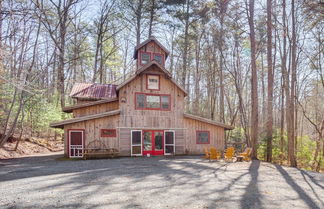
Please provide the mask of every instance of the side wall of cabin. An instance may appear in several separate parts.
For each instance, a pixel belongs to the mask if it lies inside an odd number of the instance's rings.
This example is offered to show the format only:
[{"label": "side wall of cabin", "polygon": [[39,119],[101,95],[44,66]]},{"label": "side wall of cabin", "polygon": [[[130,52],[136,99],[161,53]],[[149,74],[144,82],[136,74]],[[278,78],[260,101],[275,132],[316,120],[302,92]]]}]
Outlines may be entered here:
[{"label": "side wall of cabin", "polygon": [[[204,152],[204,148],[209,147],[207,148],[214,147],[219,150],[223,150],[225,145],[225,140],[224,135],[225,131],[224,128],[196,120],[187,118],[184,118],[184,125],[186,132],[185,131],[186,137],[186,144],[185,148],[187,153],[190,154],[203,154]],[[197,131],[208,131],[210,134],[210,143],[208,144],[197,144]]]},{"label": "side wall of cabin", "polygon": [[[68,155],[68,144],[69,136],[68,138],[69,130],[75,129],[80,130],[84,130],[85,139],[84,140],[84,147],[85,147],[91,142],[95,140],[99,140],[103,142],[106,146],[106,147],[119,149],[119,132],[117,128],[119,123],[119,115],[114,115],[116,116],[109,116],[101,118],[95,119],[90,120],[76,123],[67,125],[64,126],[64,136],[65,140],[64,153],[67,157]],[[101,129],[116,129],[116,137],[102,137],[101,134]]]}]

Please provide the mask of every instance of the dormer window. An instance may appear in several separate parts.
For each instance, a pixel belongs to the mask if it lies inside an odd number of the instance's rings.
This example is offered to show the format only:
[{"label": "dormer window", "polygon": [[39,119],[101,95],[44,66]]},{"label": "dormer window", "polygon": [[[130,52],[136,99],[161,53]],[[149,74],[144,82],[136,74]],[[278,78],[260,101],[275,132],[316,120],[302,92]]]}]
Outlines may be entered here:
[{"label": "dormer window", "polygon": [[151,58],[151,53],[147,52],[141,52],[140,55],[141,55],[140,64],[143,65],[148,64],[150,62]]},{"label": "dormer window", "polygon": [[153,60],[157,61],[159,64],[163,65],[164,61],[164,56],[162,54],[158,53],[153,53]]}]

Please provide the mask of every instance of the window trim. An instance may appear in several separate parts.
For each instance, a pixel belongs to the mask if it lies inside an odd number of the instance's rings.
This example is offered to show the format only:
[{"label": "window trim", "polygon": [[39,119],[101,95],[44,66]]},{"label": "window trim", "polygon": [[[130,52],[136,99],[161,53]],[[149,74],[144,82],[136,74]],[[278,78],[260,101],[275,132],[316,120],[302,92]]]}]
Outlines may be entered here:
[{"label": "window trim", "polygon": [[[157,74],[146,74],[146,89],[149,90],[156,91],[160,91],[160,88],[161,76]],[[148,86],[148,80],[149,76],[158,76],[158,89],[149,89]]]},{"label": "window trim", "polygon": [[[103,137],[111,137],[109,138],[116,137],[117,136],[117,132],[116,129],[100,129],[100,136]],[[105,131],[113,131],[113,134],[110,135],[102,133]]]},{"label": "window trim", "polygon": [[[139,59],[140,57],[139,62],[140,65],[144,65],[149,64],[149,63],[152,59],[152,53],[150,52],[140,51],[140,55]],[[145,64],[142,63],[142,54],[148,54],[150,57],[149,62]]]},{"label": "window trim", "polygon": [[[196,144],[210,144],[210,131],[206,130],[196,130]],[[201,143],[203,142],[198,142],[198,134],[202,132],[207,132],[208,134],[208,142],[205,142]]]},{"label": "window trim", "polygon": [[[154,51],[152,58],[152,60],[154,60],[154,56],[157,55],[163,56],[162,57],[162,64],[160,65],[164,66],[165,62],[165,59],[164,54],[160,53],[155,53]],[[156,62],[157,62],[157,61],[156,60]],[[160,64],[160,63],[159,62],[159,64]]]},{"label": "window trim", "polygon": [[[134,97],[135,97],[134,100],[135,110],[154,110],[167,111],[171,111],[171,95],[169,94],[161,94],[147,93],[139,92],[135,92]],[[147,108],[147,104],[146,104],[147,102],[146,97],[147,95],[152,96],[159,96],[160,98],[160,108]],[[138,108],[137,105],[137,95],[139,94],[144,94],[145,96],[145,101],[144,99],[145,104],[145,108]],[[161,96],[168,96],[169,98],[169,108],[167,109],[162,109],[162,105]]]}]

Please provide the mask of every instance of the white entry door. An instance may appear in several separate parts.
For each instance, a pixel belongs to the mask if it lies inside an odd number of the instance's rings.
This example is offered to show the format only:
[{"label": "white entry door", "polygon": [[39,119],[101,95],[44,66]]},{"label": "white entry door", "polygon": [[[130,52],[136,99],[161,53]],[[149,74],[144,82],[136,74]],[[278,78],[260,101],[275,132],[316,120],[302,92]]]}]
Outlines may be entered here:
[{"label": "white entry door", "polygon": [[164,134],[164,155],[175,155],[175,131],[171,130],[166,130]]}]

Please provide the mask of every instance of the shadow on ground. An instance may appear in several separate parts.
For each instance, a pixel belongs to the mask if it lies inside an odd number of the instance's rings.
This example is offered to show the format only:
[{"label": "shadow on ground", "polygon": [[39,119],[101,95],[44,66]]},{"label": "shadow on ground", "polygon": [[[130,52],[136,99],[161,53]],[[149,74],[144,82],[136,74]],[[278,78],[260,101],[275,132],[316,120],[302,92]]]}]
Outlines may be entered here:
[{"label": "shadow on ground", "polygon": [[165,208],[286,208],[290,205],[297,207],[321,208],[323,204],[323,185],[315,179],[323,177],[321,173],[315,178],[307,172],[294,169],[288,171],[280,166],[265,166],[259,161],[238,163],[211,162],[195,157],[182,157],[166,158],[162,157],[140,158],[120,158],[114,159],[61,161],[56,159],[61,156],[39,156],[0,161],[0,208],[51,208],[56,207],[65,208]]}]

